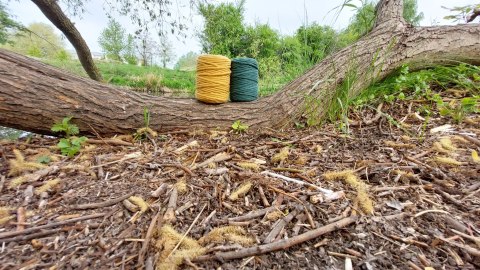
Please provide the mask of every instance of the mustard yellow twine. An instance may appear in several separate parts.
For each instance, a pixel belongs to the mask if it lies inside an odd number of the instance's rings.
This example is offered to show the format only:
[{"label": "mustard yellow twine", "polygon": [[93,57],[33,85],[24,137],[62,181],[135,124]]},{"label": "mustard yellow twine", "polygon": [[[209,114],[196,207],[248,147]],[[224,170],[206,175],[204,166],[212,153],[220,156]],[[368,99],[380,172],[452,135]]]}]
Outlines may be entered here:
[{"label": "mustard yellow twine", "polygon": [[228,102],[230,93],[229,91],[230,85],[231,61],[229,58],[219,55],[199,55],[197,62],[196,89],[196,99],[202,102],[214,104],[224,103]]}]

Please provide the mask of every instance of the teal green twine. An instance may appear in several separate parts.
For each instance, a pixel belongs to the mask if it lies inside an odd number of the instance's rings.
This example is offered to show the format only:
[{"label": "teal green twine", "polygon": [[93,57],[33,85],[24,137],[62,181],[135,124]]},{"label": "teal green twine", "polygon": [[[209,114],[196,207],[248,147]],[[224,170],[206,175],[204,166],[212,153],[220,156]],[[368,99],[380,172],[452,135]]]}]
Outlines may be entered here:
[{"label": "teal green twine", "polygon": [[256,60],[251,58],[237,58],[232,60],[231,66],[232,74],[231,72],[230,93],[230,100],[233,102],[242,102],[253,101],[258,98],[258,64]]}]

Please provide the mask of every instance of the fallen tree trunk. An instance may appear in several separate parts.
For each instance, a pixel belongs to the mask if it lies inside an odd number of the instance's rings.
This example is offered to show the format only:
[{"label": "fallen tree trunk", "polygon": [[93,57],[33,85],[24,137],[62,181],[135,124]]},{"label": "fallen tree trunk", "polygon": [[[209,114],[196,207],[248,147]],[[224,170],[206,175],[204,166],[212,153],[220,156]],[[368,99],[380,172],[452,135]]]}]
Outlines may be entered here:
[{"label": "fallen tree trunk", "polygon": [[[219,105],[207,105],[191,99],[172,99],[147,95],[108,85],[74,75],[23,56],[0,49],[0,125],[16,128],[43,134],[51,134],[50,128],[52,124],[67,116],[73,116],[82,133],[96,133],[107,136],[115,134],[130,133],[143,126],[143,109],[148,108],[151,114],[150,127],[158,131],[167,131],[177,129],[228,127],[237,119],[255,128],[283,126],[302,116],[322,118],[331,103],[336,101],[337,90],[345,81],[349,81],[348,95],[352,97],[371,83],[381,79],[405,63],[416,69],[425,68],[434,65],[452,64],[460,61],[480,65],[480,28],[478,24],[450,26],[420,27],[412,27],[401,20],[402,0],[384,0],[380,3],[379,14],[375,28],[365,37],[348,47],[331,55],[275,94],[255,102],[243,103],[230,103]],[[306,106],[306,97],[318,104]]]}]

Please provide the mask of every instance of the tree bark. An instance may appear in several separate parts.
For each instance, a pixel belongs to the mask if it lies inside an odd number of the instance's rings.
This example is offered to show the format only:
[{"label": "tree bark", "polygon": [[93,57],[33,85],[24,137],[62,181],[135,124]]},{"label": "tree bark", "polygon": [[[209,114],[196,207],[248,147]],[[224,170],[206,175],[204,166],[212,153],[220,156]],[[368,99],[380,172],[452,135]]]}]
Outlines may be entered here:
[{"label": "tree bark", "polygon": [[85,41],[75,26],[65,14],[61,8],[58,4],[56,0],[32,0],[33,3],[37,5],[44,15],[66,36],[69,41],[74,47],[77,53],[79,61],[80,61],[84,69],[90,78],[97,81],[102,81],[102,77],[99,71],[94,62],[89,48]]},{"label": "tree bark", "polygon": [[[404,64],[408,64],[412,69],[426,68],[435,65],[453,64],[459,61],[480,65],[480,28],[478,24],[450,26],[420,27],[415,28],[400,20],[381,19],[383,20],[366,36],[350,46],[328,57],[275,94],[254,102],[242,103],[230,103],[219,105],[207,105],[191,99],[171,99],[133,92],[126,89],[106,85],[73,75],[25,57],[0,49],[0,125],[46,134],[51,134],[50,128],[53,123],[67,116],[74,116],[74,121],[84,133],[97,133],[104,135],[131,133],[143,126],[143,109],[148,108],[151,115],[150,127],[158,131],[168,131],[176,129],[207,128],[228,128],[237,119],[253,128],[281,127],[303,116],[323,118],[330,104],[337,101],[335,97],[340,86],[344,81],[349,80],[348,96],[353,97],[370,84],[383,78]],[[391,7],[401,7],[401,0],[383,0],[379,10],[387,10]],[[306,103],[306,98],[316,101],[316,107]]]}]

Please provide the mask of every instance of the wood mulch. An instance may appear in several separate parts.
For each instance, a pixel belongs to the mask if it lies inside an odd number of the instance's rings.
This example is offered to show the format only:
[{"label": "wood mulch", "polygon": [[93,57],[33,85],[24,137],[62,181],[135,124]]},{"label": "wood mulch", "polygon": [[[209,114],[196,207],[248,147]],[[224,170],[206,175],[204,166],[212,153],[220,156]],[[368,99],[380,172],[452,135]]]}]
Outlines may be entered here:
[{"label": "wood mulch", "polygon": [[[42,137],[0,142],[0,269],[170,269],[177,263],[182,269],[480,269],[480,162],[474,158],[480,150],[480,122],[478,116],[469,115],[462,124],[454,124],[449,119],[435,115],[426,121],[414,113],[418,104],[405,103],[383,106],[381,115],[370,109],[357,112],[348,136],[342,135],[334,125],[326,125],[321,129],[248,131],[247,135],[213,130],[168,133],[133,144],[126,138],[92,140],[81,154],[70,159],[54,154],[57,139]],[[51,162],[35,169],[29,163],[40,159]]]}]

